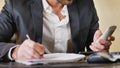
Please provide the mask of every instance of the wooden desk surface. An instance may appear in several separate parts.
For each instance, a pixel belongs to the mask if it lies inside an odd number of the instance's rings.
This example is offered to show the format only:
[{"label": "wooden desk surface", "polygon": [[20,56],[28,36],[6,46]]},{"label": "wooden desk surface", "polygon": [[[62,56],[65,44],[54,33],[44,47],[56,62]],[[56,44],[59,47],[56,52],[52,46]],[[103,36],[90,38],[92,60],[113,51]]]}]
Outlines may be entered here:
[{"label": "wooden desk surface", "polygon": [[120,63],[112,63],[98,64],[91,64],[83,62],[77,63],[66,63],[56,64],[52,64],[38,65],[32,65],[30,66],[18,63],[14,62],[11,62],[7,63],[0,63],[0,68],[120,68]]}]

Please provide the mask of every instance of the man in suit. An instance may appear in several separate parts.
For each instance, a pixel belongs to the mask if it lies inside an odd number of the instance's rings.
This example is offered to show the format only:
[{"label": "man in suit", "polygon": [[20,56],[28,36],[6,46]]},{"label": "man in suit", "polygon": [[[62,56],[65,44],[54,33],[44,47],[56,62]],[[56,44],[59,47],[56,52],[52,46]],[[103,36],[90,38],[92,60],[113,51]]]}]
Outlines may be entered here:
[{"label": "man in suit", "polygon": [[[41,58],[44,53],[57,53],[55,52],[63,53],[67,52],[71,53],[76,53],[84,51],[86,47],[87,51],[101,51],[105,50],[108,51],[111,44],[111,41],[114,40],[114,37],[110,37],[106,40],[99,40],[100,44],[96,43],[96,41],[102,34],[98,28],[99,28],[98,19],[94,5],[93,0],[6,0],[5,4],[0,15],[0,60],[3,61],[15,60],[16,59],[23,60],[30,59]],[[10,42],[11,38],[14,34],[15,32],[18,36],[18,42],[16,43],[12,43]],[[27,39],[26,35],[28,36],[29,34],[29,39]]]}]

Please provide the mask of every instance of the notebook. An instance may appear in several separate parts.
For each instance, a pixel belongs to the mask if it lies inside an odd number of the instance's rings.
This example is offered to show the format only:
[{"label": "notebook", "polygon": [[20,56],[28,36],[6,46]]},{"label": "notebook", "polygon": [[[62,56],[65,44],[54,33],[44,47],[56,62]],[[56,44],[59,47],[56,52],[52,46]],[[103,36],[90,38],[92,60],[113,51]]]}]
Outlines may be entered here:
[{"label": "notebook", "polygon": [[44,54],[43,58],[41,59],[34,59],[22,61],[20,60],[15,60],[16,62],[21,63],[28,65],[38,64],[42,64],[55,63],[61,63],[72,62],[76,62],[86,57],[84,56],[86,55],[81,54],[67,53],[53,53],[49,54]]}]

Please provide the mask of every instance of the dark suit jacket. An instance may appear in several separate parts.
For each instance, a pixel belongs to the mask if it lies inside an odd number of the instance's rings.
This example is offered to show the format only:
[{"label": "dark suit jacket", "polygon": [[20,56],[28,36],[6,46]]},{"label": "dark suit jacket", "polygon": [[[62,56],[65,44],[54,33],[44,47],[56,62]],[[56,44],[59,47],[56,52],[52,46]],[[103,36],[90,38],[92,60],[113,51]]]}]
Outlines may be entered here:
[{"label": "dark suit jacket", "polygon": [[[0,59],[2,61],[8,60],[7,58],[7,54],[9,50],[11,47],[16,45],[15,43],[11,43],[10,40],[14,33],[17,33],[19,37],[19,44],[21,44],[26,38],[26,34],[30,34],[29,35],[31,38],[33,40],[40,43],[42,42],[42,37],[43,19],[43,10],[42,1],[40,0],[6,0],[5,5],[2,10],[2,11],[0,15]],[[95,32],[98,28],[99,27],[98,20],[98,19],[94,5],[93,0],[74,0],[74,2],[70,5],[68,7],[69,16],[70,20],[70,25],[71,29],[72,39],[75,49],[75,53],[78,53],[80,51],[84,51],[86,46],[88,51],[90,50],[89,47],[93,39],[93,36]]]}]

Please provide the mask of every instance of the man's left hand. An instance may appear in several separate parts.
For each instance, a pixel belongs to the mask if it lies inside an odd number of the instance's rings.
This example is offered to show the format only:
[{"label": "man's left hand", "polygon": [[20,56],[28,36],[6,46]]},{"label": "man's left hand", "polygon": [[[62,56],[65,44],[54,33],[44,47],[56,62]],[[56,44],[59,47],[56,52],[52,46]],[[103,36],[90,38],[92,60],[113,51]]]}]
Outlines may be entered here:
[{"label": "man's left hand", "polygon": [[111,36],[109,36],[106,40],[102,39],[101,39],[98,41],[99,43],[96,42],[98,38],[102,35],[102,32],[99,30],[98,29],[95,33],[93,40],[93,41],[90,46],[91,50],[95,52],[100,51],[109,51],[110,48],[110,44],[111,46],[112,42],[110,42],[115,40],[115,37]]}]

